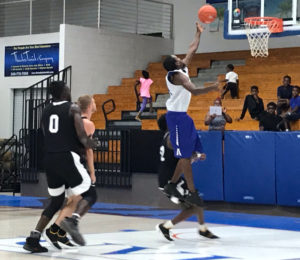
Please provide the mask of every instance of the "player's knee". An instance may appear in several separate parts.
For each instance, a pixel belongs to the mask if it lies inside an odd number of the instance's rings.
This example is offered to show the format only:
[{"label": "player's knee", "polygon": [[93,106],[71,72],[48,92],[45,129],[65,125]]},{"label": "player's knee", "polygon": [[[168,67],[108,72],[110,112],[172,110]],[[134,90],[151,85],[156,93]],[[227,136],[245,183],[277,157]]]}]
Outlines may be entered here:
[{"label": "player's knee", "polygon": [[65,199],[65,197],[64,193],[58,196],[52,197],[50,203],[45,209],[42,214],[50,219],[55,215],[57,211],[59,211],[62,207],[64,203]]},{"label": "player's knee", "polygon": [[86,200],[90,206],[91,207],[97,200],[97,195],[95,187],[91,186],[89,190],[81,195],[82,197],[82,199]]}]

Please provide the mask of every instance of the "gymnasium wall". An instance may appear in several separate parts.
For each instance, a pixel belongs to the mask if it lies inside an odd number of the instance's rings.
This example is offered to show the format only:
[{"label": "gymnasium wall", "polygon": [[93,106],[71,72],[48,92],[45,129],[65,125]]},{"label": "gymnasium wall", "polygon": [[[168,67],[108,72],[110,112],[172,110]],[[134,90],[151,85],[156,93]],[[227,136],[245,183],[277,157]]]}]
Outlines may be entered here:
[{"label": "gymnasium wall", "polygon": [[15,77],[4,77],[4,64],[5,46],[11,46],[32,44],[55,43],[59,43],[59,33],[50,33],[48,34],[40,34],[19,36],[9,37],[2,37],[0,43],[0,107],[1,114],[0,118],[1,124],[0,131],[0,138],[6,138],[12,136],[13,112],[13,89],[20,88],[26,88],[48,76],[37,76]]},{"label": "gymnasium wall", "polygon": [[173,41],[164,39],[125,33],[119,33],[99,30],[85,27],[69,25],[60,25],[60,33],[40,34],[22,36],[6,37],[1,38],[0,45],[0,109],[2,111],[0,119],[1,120],[0,137],[5,138],[12,136],[13,114],[13,89],[20,88],[26,88],[48,76],[7,77],[4,77],[4,58],[5,46],[50,43],[60,43],[60,70],[67,66],[72,65],[73,69],[72,80],[72,93],[74,99],[83,94],[105,93],[108,85],[119,85],[122,77],[131,77],[136,69],[145,69],[149,61],[159,61],[164,54],[173,53]]},{"label": "gymnasium wall", "polygon": [[160,61],[162,55],[173,53],[173,40],[125,33],[120,33],[109,31],[99,30],[91,28],[69,25],[61,25],[60,32],[61,45],[64,55],[60,60],[60,68],[72,65],[73,69],[72,74],[72,97],[74,99],[83,94],[105,93],[108,86],[113,85],[119,85],[122,78],[132,77],[135,70],[146,68],[149,62]]},{"label": "gymnasium wall", "polygon": [[[201,6],[207,2],[204,0],[189,0],[185,1],[179,0],[165,0],[164,2],[172,3],[174,6],[174,50],[176,54],[186,53],[189,45],[193,38],[195,31],[195,27],[194,25],[197,20],[197,12],[200,6]],[[201,38],[200,46],[198,52],[205,52],[203,53],[212,52],[232,51],[241,50],[249,50],[248,40],[225,40],[223,37],[223,22],[220,27],[218,32],[209,32],[209,26],[205,25],[206,29]],[[269,48],[273,48],[296,47],[300,46],[299,36],[294,37],[272,38],[269,43]]]}]

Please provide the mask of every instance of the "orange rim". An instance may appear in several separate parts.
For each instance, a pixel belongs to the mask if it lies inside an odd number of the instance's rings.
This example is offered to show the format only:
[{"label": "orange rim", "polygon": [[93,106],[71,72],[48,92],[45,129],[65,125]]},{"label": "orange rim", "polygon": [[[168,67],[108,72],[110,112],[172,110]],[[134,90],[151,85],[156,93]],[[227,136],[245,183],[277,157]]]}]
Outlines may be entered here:
[{"label": "orange rim", "polygon": [[278,33],[283,32],[283,21],[281,18],[271,17],[249,17],[244,19],[244,22],[248,24],[256,26],[257,25],[267,25],[271,33]]}]

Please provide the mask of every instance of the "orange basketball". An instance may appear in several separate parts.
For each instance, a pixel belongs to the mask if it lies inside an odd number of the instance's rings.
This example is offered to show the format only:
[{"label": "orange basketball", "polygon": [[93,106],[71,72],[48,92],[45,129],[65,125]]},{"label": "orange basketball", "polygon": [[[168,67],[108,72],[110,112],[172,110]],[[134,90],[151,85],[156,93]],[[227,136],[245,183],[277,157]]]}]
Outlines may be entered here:
[{"label": "orange basketball", "polygon": [[216,19],[217,15],[217,11],[212,5],[208,4],[204,5],[198,10],[198,17],[201,22],[207,24],[211,23]]}]

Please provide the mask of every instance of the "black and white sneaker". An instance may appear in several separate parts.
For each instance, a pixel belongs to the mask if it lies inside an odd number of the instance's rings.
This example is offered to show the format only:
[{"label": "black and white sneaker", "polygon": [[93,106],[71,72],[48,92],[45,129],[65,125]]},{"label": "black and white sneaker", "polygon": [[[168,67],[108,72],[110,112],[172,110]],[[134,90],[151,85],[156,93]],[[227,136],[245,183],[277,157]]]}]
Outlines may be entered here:
[{"label": "black and white sneaker", "polygon": [[23,247],[23,249],[24,249],[32,253],[41,253],[48,252],[48,250],[47,248],[40,245],[40,233],[34,232],[32,231],[29,237],[26,238],[26,241]]},{"label": "black and white sneaker", "polygon": [[174,197],[180,199],[184,198],[183,197],[179,191],[177,189],[177,184],[176,184],[169,182],[168,184],[164,186],[164,193],[166,193],[170,198]]},{"label": "black and white sneaker", "polygon": [[72,247],[76,246],[75,245],[71,243],[69,239],[66,235],[66,232],[60,229],[57,233],[57,238],[58,244],[68,247],[68,248]]},{"label": "black and white sneaker", "polygon": [[215,235],[207,229],[205,232],[199,230],[199,235],[200,235],[207,238],[212,239],[218,239],[219,237]]},{"label": "black and white sneaker", "polygon": [[204,205],[203,201],[199,195],[197,190],[194,192],[190,192],[184,197],[184,201],[189,204],[194,205],[201,207],[205,206]]},{"label": "black and white sneaker", "polygon": [[84,239],[82,235],[80,233],[78,227],[78,221],[74,218],[70,218],[66,217],[61,223],[61,228],[66,231],[66,232],[70,234],[70,235],[76,244],[83,246],[86,244]]},{"label": "black and white sneaker", "polygon": [[45,235],[43,235],[46,240],[49,244],[53,246],[57,249],[61,250],[62,249],[58,243],[58,238],[57,233],[59,232],[54,232],[50,229],[52,228],[47,228],[44,234]]},{"label": "black and white sneaker", "polygon": [[164,227],[162,222],[161,224],[157,225],[156,228],[166,239],[170,241],[175,241],[171,238],[170,234],[170,230]]}]

